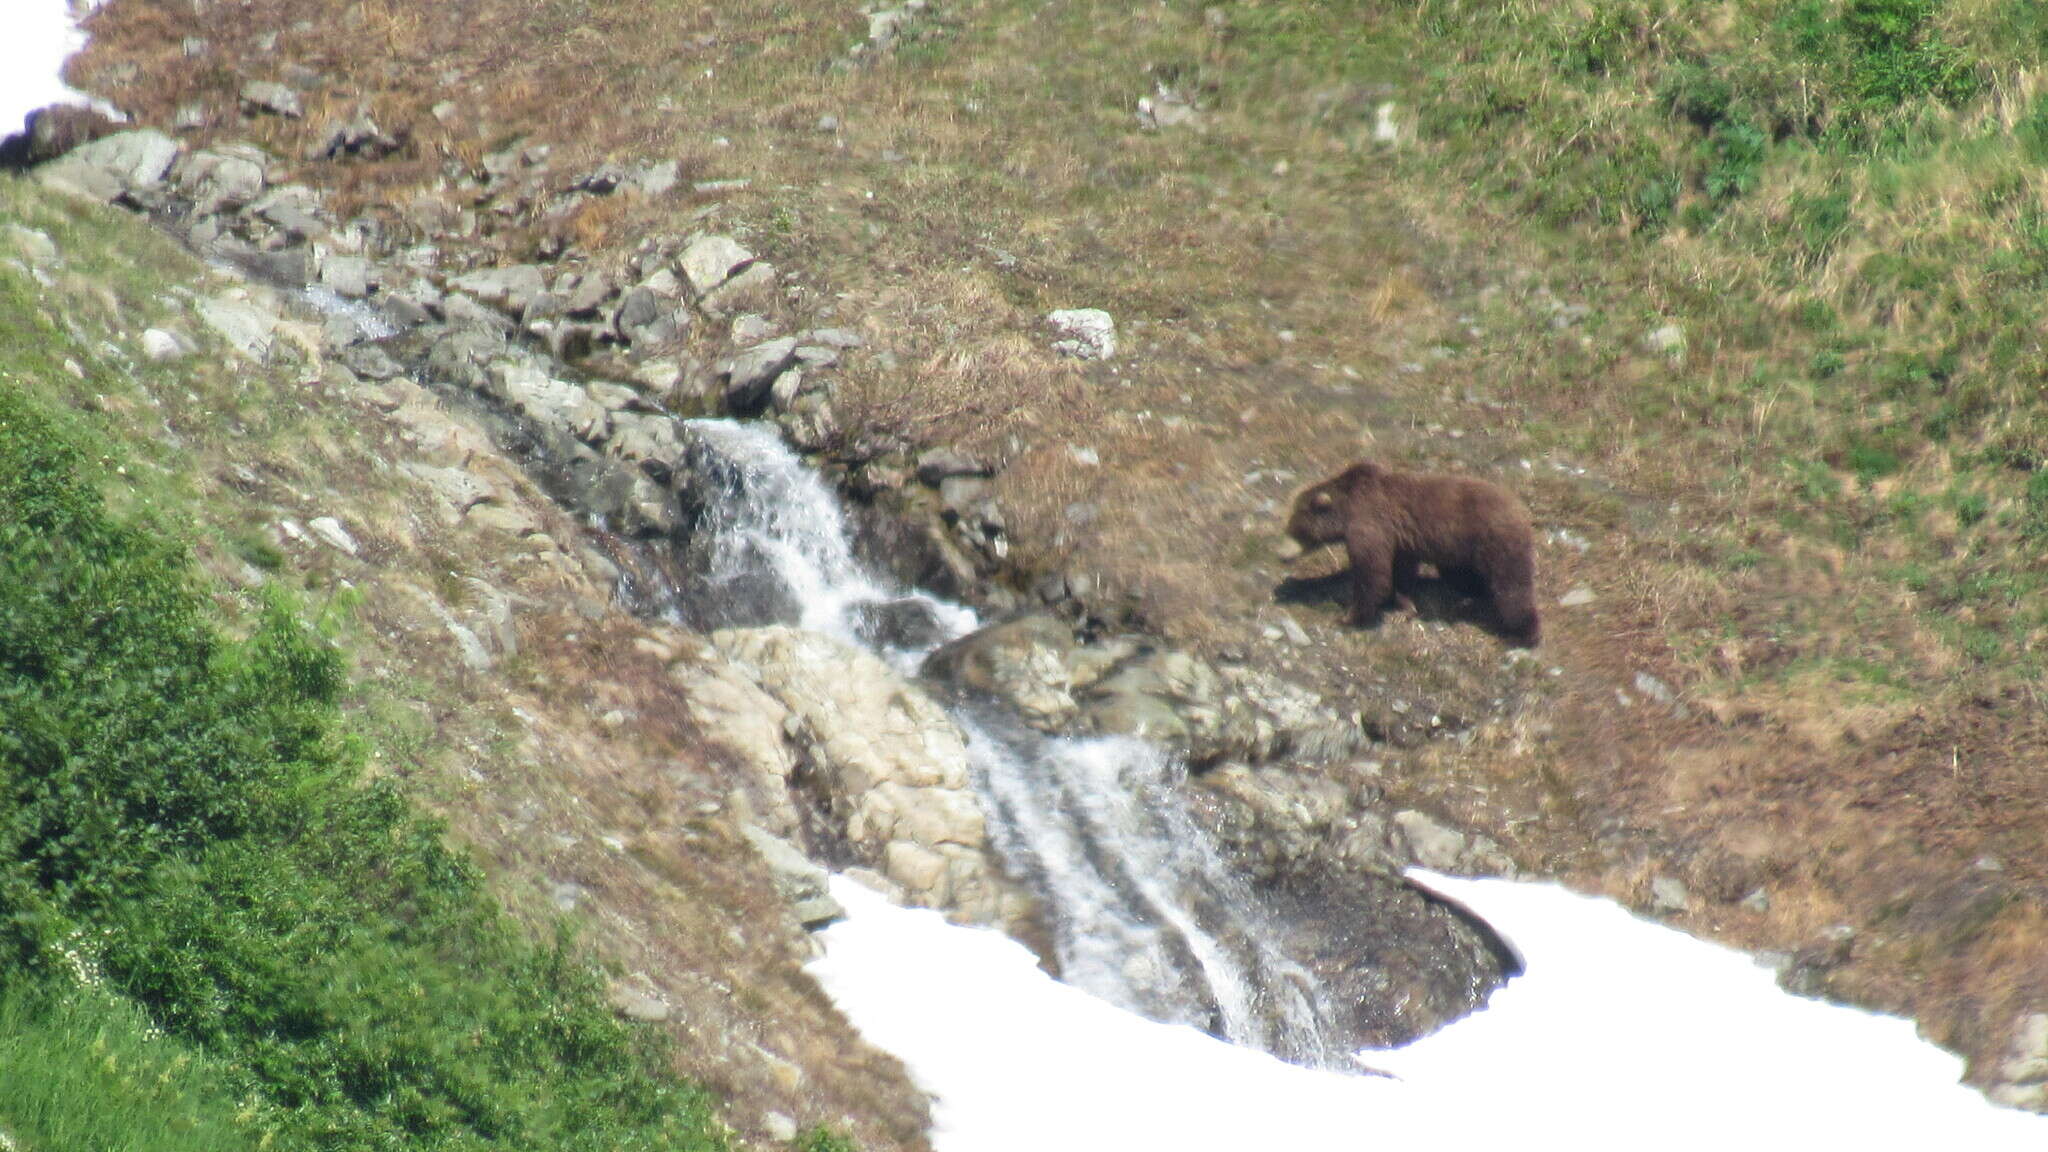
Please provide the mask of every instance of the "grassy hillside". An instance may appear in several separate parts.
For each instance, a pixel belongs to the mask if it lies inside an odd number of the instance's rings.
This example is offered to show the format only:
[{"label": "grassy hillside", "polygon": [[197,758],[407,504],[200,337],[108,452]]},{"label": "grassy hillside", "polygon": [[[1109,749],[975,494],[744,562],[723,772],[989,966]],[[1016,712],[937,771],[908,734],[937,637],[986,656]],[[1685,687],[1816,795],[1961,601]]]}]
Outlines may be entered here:
[{"label": "grassy hillside", "polygon": [[[252,619],[227,619],[192,566],[177,487],[63,403],[85,374],[112,368],[119,350],[89,346],[21,262],[0,263],[0,1068],[0,1130],[23,1151],[183,1147],[718,1149],[727,1145],[703,1092],[670,1078],[660,1046],[614,1018],[596,975],[566,939],[535,943],[496,908],[473,866],[385,780],[364,780],[365,745],[341,721],[344,662],[288,594],[272,593]],[[62,240],[105,226],[79,216]],[[5,189],[13,211],[30,201]]]},{"label": "grassy hillside", "polygon": [[[1513,222],[1557,289],[1598,306],[1591,352],[1533,326],[1515,359],[1543,365],[1533,404],[1564,422],[1581,448],[1613,454],[1600,429],[1627,428],[1628,454],[1655,461],[1667,491],[1723,490],[1742,515],[1716,541],[1732,568],[1762,563],[1756,543],[1778,527],[1852,554],[1939,638],[1884,637],[1866,653],[1875,679],[1953,667],[2034,674],[2047,633],[2038,559],[2048,524],[2048,415],[2041,402],[2040,288],[2048,277],[2048,201],[2037,175],[2048,154],[2048,95],[2039,85],[2048,21],[2038,4],[1915,0],[1810,0],[1795,4],[1480,4],[1231,6],[1233,29],[1244,28],[1241,100],[1283,106],[1307,77],[1364,82],[1390,76],[1385,52],[1361,54],[1364,43],[1415,49],[1392,73],[1418,95],[1423,146],[1400,163],[1407,176],[1446,175],[1459,209]],[[1683,325],[1688,345],[1679,368],[1650,371],[1613,351],[1667,319]]]},{"label": "grassy hillside", "polygon": [[[1653,875],[1680,877],[1696,897],[1679,919],[1698,932],[1824,960],[1820,990],[1914,1014],[1991,1078],[2017,1018],[2048,1004],[2048,855],[2042,848],[2041,551],[2048,534],[2039,334],[2046,241],[2039,7],[2000,0],[1725,3],[1174,2],[979,0],[927,6],[880,49],[859,11],[822,0],[735,0],[729,4],[474,0],[434,8],[374,5],[347,22],[313,0],[256,0],[231,16],[160,0],[120,0],[99,15],[80,79],[159,123],[190,103],[212,110],[200,138],[257,141],[283,157],[302,155],[330,112],[366,104],[412,143],[385,162],[300,165],[292,174],[370,208],[480,189],[485,156],[520,143],[552,149],[529,189],[480,194],[478,234],[454,239],[396,220],[394,243],[450,243],[486,262],[555,259],[617,269],[648,236],[732,231],[792,275],[802,316],[863,329],[875,354],[849,358],[835,403],[855,445],[961,443],[992,455],[1021,585],[1052,570],[1078,577],[1102,612],[1317,685],[1386,741],[1367,787],[1501,840],[1524,866],[1647,904]],[[1539,518],[1546,641],[1537,661],[1510,662],[1477,630],[1401,615],[1370,634],[1339,628],[1332,605],[1275,603],[1277,512],[1292,486],[1361,453],[1508,479]],[[1090,305],[1115,312],[1121,353],[1084,366],[1050,353],[1045,311]],[[660,198],[567,196],[562,190],[606,161],[680,160],[685,183]],[[305,121],[236,116],[236,88],[287,60],[311,70]],[[1178,127],[1141,121],[1141,98],[1192,107]],[[714,360],[724,333],[703,325],[691,351]]]}]

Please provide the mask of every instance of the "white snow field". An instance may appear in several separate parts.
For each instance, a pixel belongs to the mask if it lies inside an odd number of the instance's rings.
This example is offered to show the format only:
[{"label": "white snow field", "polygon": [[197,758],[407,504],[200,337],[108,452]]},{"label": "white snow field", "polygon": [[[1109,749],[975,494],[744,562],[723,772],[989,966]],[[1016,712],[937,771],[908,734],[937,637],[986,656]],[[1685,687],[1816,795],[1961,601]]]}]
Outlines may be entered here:
[{"label": "white snow field", "polygon": [[59,77],[63,62],[86,43],[68,0],[5,0],[4,35],[0,35],[0,138],[19,130],[28,112],[53,103],[86,103],[86,98],[65,86]]},{"label": "white snow field", "polygon": [[1961,1059],[1917,1038],[1910,1022],[1788,995],[1749,957],[1637,918],[1609,901],[1576,895],[1556,885],[1451,878],[1416,870],[1411,877],[1491,922],[1518,950],[1527,967],[1480,1011],[1402,1049],[1360,1053],[1361,1062],[1391,1077],[1302,1069],[1183,1027],[1154,1024],[1051,980],[1024,948],[995,932],[949,925],[933,912],[896,908],[854,882],[835,877],[833,890],[850,915],[821,934],[826,953],[808,969],[867,1039],[901,1059],[933,1100],[937,1152],[1078,1152],[1496,1148],[1511,1140],[1582,1150],[1807,1148],[2037,1150],[2048,1146],[2048,1118],[2001,1109],[1959,1082]]}]

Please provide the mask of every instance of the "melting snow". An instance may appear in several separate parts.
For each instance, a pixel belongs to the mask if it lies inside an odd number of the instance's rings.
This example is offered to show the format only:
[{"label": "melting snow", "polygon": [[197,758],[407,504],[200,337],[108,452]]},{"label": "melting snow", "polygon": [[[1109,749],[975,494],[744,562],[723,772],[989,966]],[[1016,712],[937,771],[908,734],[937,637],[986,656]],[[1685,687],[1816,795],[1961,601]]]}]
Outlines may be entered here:
[{"label": "melting snow", "polygon": [[850,916],[821,934],[826,954],[809,969],[870,1042],[898,1056],[932,1097],[936,1152],[1121,1152],[1138,1147],[1204,1150],[1506,1147],[1525,1141],[1583,1149],[1801,1147],[2040,1149],[2048,1139],[2048,1118],[1999,1109],[1959,1082],[1961,1059],[1917,1038],[1911,1022],[1790,996],[1746,956],[1637,918],[1608,901],[1575,895],[1555,885],[1450,878],[1416,870],[1411,876],[1490,921],[1520,952],[1528,971],[1495,993],[1488,1007],[1402,1049],[1360,1053],[1361,1063],[1392,1076],[1348,1075],[1295,1067],[1189,1029],[1149,1022],[1048,978],[1025,949],[993,931],[953,927],[932,912],[896,908],[851,881],[835,877],[833,892]]}]

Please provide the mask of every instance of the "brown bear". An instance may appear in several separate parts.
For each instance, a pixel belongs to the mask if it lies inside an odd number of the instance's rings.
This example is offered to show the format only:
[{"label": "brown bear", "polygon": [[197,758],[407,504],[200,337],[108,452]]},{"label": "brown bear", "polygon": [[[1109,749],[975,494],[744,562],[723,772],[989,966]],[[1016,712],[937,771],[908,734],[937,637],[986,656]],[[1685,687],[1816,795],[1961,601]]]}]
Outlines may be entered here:
[{"label": "brown bear", "polygon": [[1534,593],[1534,536],[1528,511],[1514,495],[1495,484],[1463,476],[1401,472],[1362,460],[1330,479],[1305,488],[1296,496],[1285,528],[1293,546],[1288,559],[1321,545],[1343,542],[1350,558],[1352,599],[1348,622],[1367,627],[1377,622],[1387,602],[1415,585],[1419,564],[1433,564],[1443,579],[1454,582],[1467,577],[1483,582],[1500,632],[1522,646],[1535,646],[1540,628]]}]

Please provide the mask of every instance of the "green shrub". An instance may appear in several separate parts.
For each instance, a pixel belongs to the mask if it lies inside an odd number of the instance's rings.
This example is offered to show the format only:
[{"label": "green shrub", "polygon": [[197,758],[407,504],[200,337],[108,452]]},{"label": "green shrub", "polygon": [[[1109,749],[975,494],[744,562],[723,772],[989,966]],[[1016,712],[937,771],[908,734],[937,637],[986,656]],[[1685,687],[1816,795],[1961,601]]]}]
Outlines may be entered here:
[{"label": "green shrub", "polygon": [[607,1009],[598,979],[564,939],[536,947],[485,896],[475,869],[387,783],[360,784],[361,751],[343,735],[336,703],[345,682],[341,655],[298,623],[288,601],[271,599],[247,640],[220,634],[174,531],[109,515],[71,430],[11,385],[0,385],[0,990],[87,979],[132,1002],[154,1023],[239,1075],[281,1116],[285,1136],[327,1148],[492,1149],[724,1148],[703,1093],[668,1077],[650,1034],[632,1032]]}]

